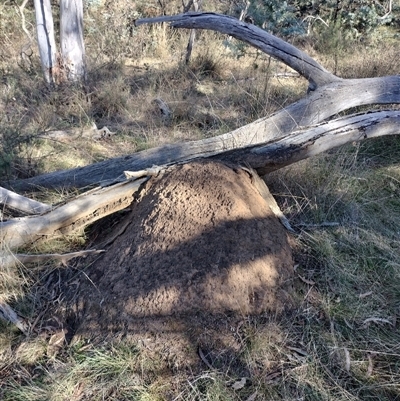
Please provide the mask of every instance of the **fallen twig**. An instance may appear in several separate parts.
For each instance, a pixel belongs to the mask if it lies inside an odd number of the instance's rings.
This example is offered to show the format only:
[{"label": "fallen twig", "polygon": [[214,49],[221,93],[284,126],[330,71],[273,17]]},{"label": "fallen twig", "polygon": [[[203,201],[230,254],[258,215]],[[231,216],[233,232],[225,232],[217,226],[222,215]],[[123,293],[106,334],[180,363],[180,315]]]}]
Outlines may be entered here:
[{"label": "fallen twig", "polygon": [[14,265],[18,262],[23,264],[30,263],[45,261],[54,260],[60,261],[63,266],[67,267],[67,261],[77,257],[85,257],[91,254],[97,254],[105,252],[105,250],[84,250],[81,251],[63,254],[38,254],[34,255],[24,254],[15,254],[11,253],[5,254],[4,252],[0,253],[0,261],[2,266],[7,266]]},{"label": "fallen twig", "polygon": [[199,346],[198,351],[199,355],[201,359],[206,365],[210,370],[214,370],[213,366],[209,363],[204,354],[201,348]]},{"label": "fallen twig", "polygon": [[20,319],[16,313],[8,304],[3,301],[4,302],[0,302],[0,318],[1,318],[7,322],[14,324],[18,329],[26,335],[28,334],[28,328],[26,324]]},{"label": "fallen twig", "polygon": [[389,325],[394,326],[394,324],[390,321],[388,319],[373,317],[365,319],[362,325],[365,326],[369,323],[380,323],[391,324]]},{"label": "fallen twig", "polygon": [[296,226],[301,227],[310,228],[329,227],[335,227],[340,225],[340,223],[338,222],[323,222],[318,224],[314,224],[300,223],[296,224]]}]

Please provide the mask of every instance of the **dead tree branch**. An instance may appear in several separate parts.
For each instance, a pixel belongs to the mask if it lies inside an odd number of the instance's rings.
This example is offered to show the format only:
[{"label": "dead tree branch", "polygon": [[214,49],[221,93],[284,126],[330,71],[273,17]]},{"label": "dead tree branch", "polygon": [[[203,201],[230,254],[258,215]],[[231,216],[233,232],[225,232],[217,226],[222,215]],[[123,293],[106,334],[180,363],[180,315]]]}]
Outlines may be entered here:
[{"label": "dead tree branch", "polygon": [[[209,150],[203,146],[203,141],[192,142],[164,147],[137,154],[136,163],[128,163],[136,166],[146,164],[151,160],[156,161],[163,161],[174,160],[170,164],[189,161],[198,158],[212,157],[237,163],[244,163],[257,169],[258,173],[264,174],[298,161],[315,155],[346,143],[386,135],[392,135],[399,134],[400,120],[400,111],[382,111],[373,113],[345,117],[309,128],[296,131],[272,143],[263,146],[243,147],[239,146],[229,152],[221,154],[213,149]],[[129,206],[133,199],[133,195],[150,176],[162,173],[163,169],[152,168],[146,171],[132,172],[126,172],[126,177],[134,177],[135,181],[127,181],[104,188],[94,190],[79,197],[40,216],[9,220],[0,224],[0,238],[4,249],[14,249],[46,237],[65,234],[84,227],[101,218]]]},{"label": "dead tree branch", "polygon": [[40,214],[50,210],[52,205],[45,204],[20,195],[1,187],[0,188],[0,205],[3,205],[26,214]]},{"label": "dead tree branch", "polygon": [[[170,22],[174,28],[201,29],[210,29],[231,35],[260,49],[266,53],[282,61],[309,80],[311,91],[305,97],[272,115],[260,119],[226,134],[198,141],[152,149],[129,156],[104,161],[90,166],[77,168],[61,172],[46,174],[19,182],[9,182],[8,187],[18,191],[31,190],[37,187],[56,188],[61,187],[83,187],[113,180],[122,175],[124,170],[141,170],[156,165],[173,164],[200,157],[208,157],[218,155],[220,159],[231,158],[231,153],[241,157],[237,161],[246,161],[251,164],[252,156],[236,150],[262,146],[285,137],[297,130],[318,124],[348,109],[364,105],[400,103],[400,76],[393,76],[359,79],[342,79],[325,70],[322,66],[309,56],[295,47],[255,26],[227,16],[210,13],[188,13],[180,15],[137,20],[135,25],[160,22]],[[264,171],[270,170],[270,161],[261,166],[261,161],[251,167]],[[283,166],[278,162],[274,162],[275,169]]]},{"label": "dead tree branch", "polygon": [[7,249],[12,250],[30,243],[43,239],[67,234],[83,228],[101,218],[127,207],[132,203],[134,194],[148,178],[147,177],[139,179],[116,184],[110,187],[96,189],[84,194],[65,204],[57,207],[47,213],[39,216],[19,218],[6,221],[0,224],[0,240],[2,245],[2,249]]},{"label": "dead tree branch", "polygon": [[314,90],[318,87],[341,79],[329,72],[312,58],[294,46],[252,24],[249,24],[229,16],[212,13],[196,13],[192,12],[173,16],[168,16],[153,18],[147,18],[136,20],[135,25],[169,22],[172,28],[201,29],[213,30],[234,37],[255,47],[277,59],[283,62],[298,72],[310,82],[310,90]]}]

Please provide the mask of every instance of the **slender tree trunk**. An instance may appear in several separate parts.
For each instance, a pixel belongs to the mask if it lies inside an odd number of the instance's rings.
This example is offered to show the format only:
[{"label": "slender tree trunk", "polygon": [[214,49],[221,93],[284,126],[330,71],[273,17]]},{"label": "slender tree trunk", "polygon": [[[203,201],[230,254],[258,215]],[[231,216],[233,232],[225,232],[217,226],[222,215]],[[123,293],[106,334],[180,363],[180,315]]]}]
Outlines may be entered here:
[{"label": "slender tree trunk", "polygon": [[[187,51],[186,55],[185,60],[186,65],[189,65],[190,59],[192,52],[194,43],[196,36],[196,30],[191,28],[190,32],[189,39],[187,47]],[[199,11],[201,6],[202,0],[192,0],[194,11],[197,12]]]},{"label": "slender tree trunk", "polygon": [[56,53],[56,46],[54,34],[54,28],[50,0],[34,0],[36,19],[37,32],[38,44],[41,62],[45,79],[48,84],[53,85],[56,83],[56,64],[57,60]]},{"label": "slender tree trunk", "polygon": [[85,50],[83,36],[83,7],[82,0],[60,0],[60,42],[63,64],[69,81],[75,81],[84,80],[86,75],[85,54]]}]

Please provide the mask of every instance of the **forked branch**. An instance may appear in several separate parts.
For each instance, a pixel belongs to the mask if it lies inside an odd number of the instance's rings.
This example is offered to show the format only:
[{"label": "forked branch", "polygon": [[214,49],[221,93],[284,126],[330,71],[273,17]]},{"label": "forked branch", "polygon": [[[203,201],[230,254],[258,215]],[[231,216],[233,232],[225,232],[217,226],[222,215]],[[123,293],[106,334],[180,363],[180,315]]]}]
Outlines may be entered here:
[{"label": "forked branch", "polygon": [[191,12],[174,16],[140,19],[135,21],[136,26],[152,23],[169,22],[173,28],[202,29],[213,30],[234,37],[255,47],[283,62],[298,72],[310,82],[310,89],[314,90],[318,87],[341,79],[329,72],[311,57],[294,46],[252,24],[249,24],[229,16],[212,13],[198,13]]},{"label": "forked branch", "polygon": [[[122,174],[124,170],[141,170],[157,165],[173,164],[200,157],[217,156],[222,159],[229,158],[234,154],[238,156],[237,162],[245,161],[251,165],[252,159],[246,149],[261,146],[288,136],[295,131],[318,124],[348,109],[364,105],[400,103],[400,76],[391,76],[361,79],[341,79],[330,73],[308,55],[282,40],[252,25],[227,16],[210,13],[190,13],[176,16],[137,20],[136,25],[169,21],[175,27],[202,29],[209,29],[225,33],[247,42],[286,63],[308,79],[313,90],[300,100],[273,114],[219,136],[198,141],[152,149],[126,157],[112,159],[88,166],[55,173],[47,174],[22,181],[10,183],[10,187],[16,190],[33,190],[36,186],[49,188],[70,187],[82,187],[114,179]],[[263,167],[260,161],[251,166],[262,171],[269,170],[270,161],[266,160]],[[273,164],[278,168],[283,165],[278,161]]]}]

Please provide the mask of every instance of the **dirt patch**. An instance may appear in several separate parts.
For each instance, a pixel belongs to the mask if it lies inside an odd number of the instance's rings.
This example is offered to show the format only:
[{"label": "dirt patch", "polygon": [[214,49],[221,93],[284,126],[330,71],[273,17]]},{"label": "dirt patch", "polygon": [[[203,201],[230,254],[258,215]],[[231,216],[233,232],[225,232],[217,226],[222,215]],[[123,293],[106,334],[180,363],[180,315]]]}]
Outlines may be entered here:
[{"label": "dirt patch", "polygon": [[150,182],[133,205],[132,213],[119,223],[117,230],[123,225],[127,225],[125,231],[115,239],[102,257],[94,262],[85,271],[89,279],[80,285],[78,308],[81,322],[79,332],[86,333],[127,330],[136,325],[138,318],[192,315],[203,312],[215,314],[232,313],[242,316],[267,311],[280,311],[290,299],[289,293],[293,267],[292,255],[285,230],[254,186],[247,172],[218,162],[196,162],[181,166]]}]

